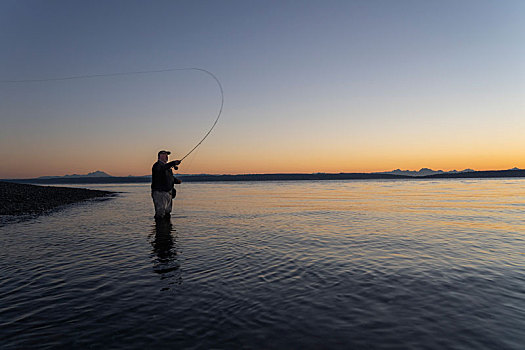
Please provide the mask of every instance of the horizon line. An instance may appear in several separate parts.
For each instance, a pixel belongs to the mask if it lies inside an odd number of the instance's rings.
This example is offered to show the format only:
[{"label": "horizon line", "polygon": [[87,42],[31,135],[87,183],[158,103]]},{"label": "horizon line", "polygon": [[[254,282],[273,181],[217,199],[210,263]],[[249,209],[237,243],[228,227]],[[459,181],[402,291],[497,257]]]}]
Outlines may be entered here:
[{"label": "horizon line", "polygon": [[[504,171],[521,170],[525,170],[517,167],[506,169],[491,169],[477,170],[469,168],[466,168],[462,170],[458,170],[454,169],[445,171],[440,169],[436,170],[424,167],[417,170],[413,170],[397,168],[393,170],[368,172],[360,171],[362,172],[283,172],[259,173],[256,172],[252,173],[174,173],[174,176],[220,176],[265,175],[307,175],[324,174],[328,175],[333,174],[389,174],[395,172],[405,172],[418,173],[426,170],[438,173],[471,172]],[[48,175],[46,175],[35,177],[18,177],[0,178],[0,180],[22,180],[35,179],[50,178],[73,177],[91,177],[95,178],[100,177],[114,177],[118,178],[135,177],[151,177],[151,174],[139,175],[134,175],[116,176],[100,170],[96,170],[85,174]],[[89,175],[97,172],[102,172],[108,176],[89,176]]]}]

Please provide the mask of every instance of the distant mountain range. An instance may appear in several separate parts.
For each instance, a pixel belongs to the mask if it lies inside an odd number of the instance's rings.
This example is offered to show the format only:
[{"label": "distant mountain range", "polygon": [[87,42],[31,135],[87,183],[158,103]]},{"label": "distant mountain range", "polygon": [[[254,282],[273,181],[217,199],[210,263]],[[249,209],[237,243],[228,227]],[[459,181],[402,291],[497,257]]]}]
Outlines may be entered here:
[{"label": "distant mountain range", "polygon": [[[426,176],[438,174],[450,174],[470,172],[475,172],[475,170],[471,169],[465,169],[460,171],[454,170],[446,172],[442,170],[435,170],[427,168],[422,168],[418,171],[406,170],[397,169],[389,172],[380,172],[376,174],[390,174],[394,175],[417,176]],[[520,170],[516,168],[515,168],[511,170]]]},{"label": "distant mountain range", "polygon": [[[434,175],[439,174],[452,174],[472,172],[476,172],[476,170],[470,169],[465,169],[460,171],[456,170],[448,171],[446,172],[442,170],[435,170],[428,168],[422,168],[418,171],[410,170],[406,170],[396,169],[391,171],[383,172],[376,172],[370,174],[382,174],[397,175],[417,177]],[[36,179],[46,179],[69,178],[83,178],[106,177],[113,177],[113,176],[103,171],[97,170],[98,171],[91,172],[87,174],[76,174],[60,176],[45,176],[39,177]],[[207,174],[182,174],[179,176],[214,176]],[[146,177],[151,177],[151,175],[137,176],[128,175],[128,177],[137,177],[141,178]],[[510,170],[522,170],[517,168],[507,169]]]},{"label": "distant mountain range", "polygon": [[89,177],[87,178],[106,177],[112,177],[112,176],[102,171],[98,171],[91,172],[87,174],[80,174],[82,175],[76,174],[67,175],[61,176],[42,176],[35,179],[46,179],[67,178],[84,178]]},{"label": "distant mountain range", "polygon": [[[389,172],[369,173],[318,173],[308,174],[300,173],[254,174],[220,175],[198,174],[188,175],[178,174],[174,175],[179,178],[184,182],[242,181],[294,181],[307,180],[311,181],[326,180],[355,180],[378,179],[425,179],[448,178],[504,178],[508,177],[521,178],[525,178],[525,170],[516,168],[507,170],[477,171],[471,169],[467,169],[460,171],[455,170],[446,172],[439,170],[435,170],[423,168],[418,171],[403,170],[397,169]],[[146,183],[151,182],[151,175],[119,177],[110,175],[102,171],[96,171],[83,175],[76,174],[61,176],[43,176],[38,178],[28,179],[4,179],[3,181],[22,183],[51,184],[83,184],[106,183]]]},{"label": "distant mountain range", "polygon": [[[454,170],[446,172],[442,170],[435,170],[427,168],[422,168],[417,171],[396,169],[391,171],[383,172],[376,172],[371,174],[387,174],[392,175],[415,176],[426,176],[438,174],[458,173],[471,172],[476,172],[472,169],[465,169],[460,171]],[[87,178],[110,177],[115,177],[103,171],[97,170],[98,171],[91,172],[87,174],[75,174],[60,176],[42,176],[35,179],[47,179],[70,178]],[[185,175],[179,175],[182,176],[211,176],[208,174],[187,174]],[[152,175],[136,176],[128,175],[128,177],[149,177]],[[508,169],[511,170],[521,170],[517,168]]]}]

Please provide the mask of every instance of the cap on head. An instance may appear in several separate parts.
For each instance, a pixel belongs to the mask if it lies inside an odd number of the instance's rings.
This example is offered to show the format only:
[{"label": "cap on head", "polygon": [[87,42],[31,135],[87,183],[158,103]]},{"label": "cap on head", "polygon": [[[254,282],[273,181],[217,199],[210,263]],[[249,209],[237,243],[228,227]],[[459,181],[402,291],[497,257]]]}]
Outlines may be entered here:
[{"label": "cap on head", "polygon": [[171,153],[170,151],[162,150],[158,152],[158,156],[160,156],[162,154],[170,155]]}]

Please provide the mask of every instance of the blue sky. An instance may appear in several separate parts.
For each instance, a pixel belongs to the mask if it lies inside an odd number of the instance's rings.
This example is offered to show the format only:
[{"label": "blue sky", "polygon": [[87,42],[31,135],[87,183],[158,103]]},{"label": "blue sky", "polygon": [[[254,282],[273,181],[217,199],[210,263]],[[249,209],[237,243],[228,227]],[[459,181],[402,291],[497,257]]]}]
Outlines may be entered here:
[{"label": "blue sky", "polygon": [[[519,1],[91,1],[3,1],[0,5],[0,44],[8,50],[0,58],[0,80],[25,79],[170,68],[201,67],[216,73],[224,86],[225,104],[222,118],[210,138],[181,166],[181,171],[214,173],[379,171],[397,168],[490,168],[525,167],[524,115],[525,69],[525,2]],[[0,134],[0,177],[27,177],[102,170],[117,175],[141,175],[148,172],[158,148],[170,148],[179,157],[189,151],[211,126],[221,99],[212,79],[196,72],[177,72],[165,74],[19,85],[0,84],[2,130]],[[36,161],[30,166],[24,160],[28,154]]]}]

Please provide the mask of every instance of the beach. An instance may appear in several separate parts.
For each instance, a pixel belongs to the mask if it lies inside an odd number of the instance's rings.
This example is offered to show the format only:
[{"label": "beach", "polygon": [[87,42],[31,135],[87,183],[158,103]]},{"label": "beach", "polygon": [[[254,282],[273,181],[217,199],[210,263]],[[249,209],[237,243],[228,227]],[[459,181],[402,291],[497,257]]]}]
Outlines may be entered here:
[{"label": "beach", "polygon": [[42,186],[4,182],[0,182],[0,215],[29,215],[40,214],[58,207],[90,199],[107,197],[113,195],[115,192],[78,188],[74,188],[47,186]]}]

